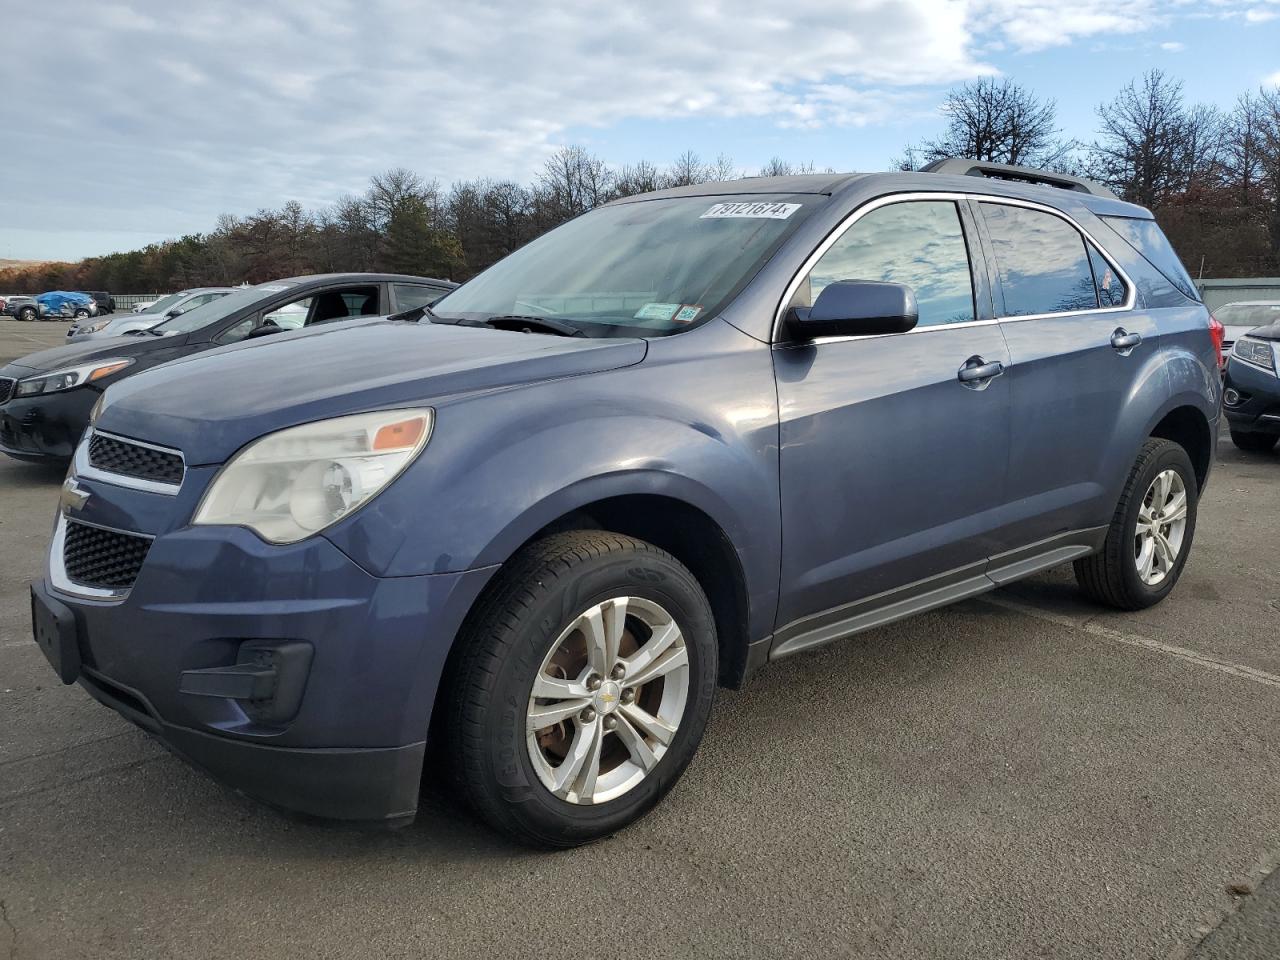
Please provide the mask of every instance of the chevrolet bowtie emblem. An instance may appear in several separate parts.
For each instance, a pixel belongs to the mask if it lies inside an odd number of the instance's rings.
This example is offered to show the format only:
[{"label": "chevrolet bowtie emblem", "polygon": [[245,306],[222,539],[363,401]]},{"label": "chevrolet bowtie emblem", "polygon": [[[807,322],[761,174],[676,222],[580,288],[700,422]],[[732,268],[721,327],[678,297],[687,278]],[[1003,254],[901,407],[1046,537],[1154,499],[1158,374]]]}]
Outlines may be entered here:
[{"label": "chevrolet bowtie emblem", "polygon": [[62,486],[59,503],[59,508],[63,514],[68,514],[73,511],[81,510],[90,498],[90,493],[79,485],[74,477],[68,477]]},{"label": "chevrolet bowtie emblem", "polygon": [[600,699],[602,702],[609,703],[616,701],[617,697],[611,694],[605,693],[600,694]]}]

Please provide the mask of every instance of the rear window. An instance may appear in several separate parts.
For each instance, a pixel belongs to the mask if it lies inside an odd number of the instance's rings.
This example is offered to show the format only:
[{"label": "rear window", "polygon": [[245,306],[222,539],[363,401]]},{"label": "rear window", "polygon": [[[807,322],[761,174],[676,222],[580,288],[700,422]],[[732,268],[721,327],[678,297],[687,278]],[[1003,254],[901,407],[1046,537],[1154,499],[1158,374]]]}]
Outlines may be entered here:
[{"label": "rear window", "polygon": [[1105,216],[1103,220],[1118,233],[1172,284],[1187,297],[1197,301],[1201,298],[1192,280],[1155,220]]},{"label": "rear window", "polygon": [[1245,302],[1228,304],[1213,311],[1214,316],[1222,323],[1229,326],[1246,326],[1253,327],[1267,325],[1280,320],[1280,302],[1272,303],[1256,303]]}]

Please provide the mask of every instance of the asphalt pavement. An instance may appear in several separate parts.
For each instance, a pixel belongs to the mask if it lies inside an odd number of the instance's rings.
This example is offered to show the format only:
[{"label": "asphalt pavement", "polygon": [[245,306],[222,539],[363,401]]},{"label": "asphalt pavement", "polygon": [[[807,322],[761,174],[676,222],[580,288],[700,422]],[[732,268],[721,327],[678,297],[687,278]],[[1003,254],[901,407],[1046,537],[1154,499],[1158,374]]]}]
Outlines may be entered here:
[{"label": "asphalt pavement", "polygon": [[[527,957],[531,956],[1013,958],[1275,958],[1280,911],[1280,642],[1280,455],[1245,455],[1223,442],[1184,578],[1165,604],[1136,615],[1092,607],[1075,592],[1068,568],[771,666],[740,692],[721,691],[702,750],[673,794],[637,826],[592,847],[550,855],[515,849],[480,825],[428,771],[419,822],[399,832],[369,833],[288,819],[224,789],[75,688],[60,686],[29,635],[26,583],[41,573],[62,471],[0,461],[0,958],[120,958]],[[60,341],[63,326],[0,323],[0,359]]]}]

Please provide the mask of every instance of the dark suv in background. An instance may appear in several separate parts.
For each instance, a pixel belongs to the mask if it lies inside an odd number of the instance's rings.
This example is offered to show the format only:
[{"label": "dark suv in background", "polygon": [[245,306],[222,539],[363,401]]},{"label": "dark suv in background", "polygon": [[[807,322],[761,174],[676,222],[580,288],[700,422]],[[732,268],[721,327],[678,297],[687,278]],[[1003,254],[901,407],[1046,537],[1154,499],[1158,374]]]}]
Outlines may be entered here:
[{"label": "dark suv in background", "polygon": [[717,685],[737,686],[768,662],[1073,561],[1081,589],[1097,602],[1132,611],[1161,601],[1175,585],[1191,550],[1198,499],[1210,472],[1219,415],[1219,355],[1208,313],[1150,214],[1078,179],[954,161],[921,173],[780,177],[684,187],[612,202],[544,235],[421,312],[424,318],[295,332],[149,370],[107,390],[67,478],[44,579],[31,592],[36,636],[58,673],[241,790],[280,806],[324,816],[402,823],[414,818],[428,746],[487,821],[524,843],[565,847],[606,836],[642,815],[678,780],[704,733]]}]

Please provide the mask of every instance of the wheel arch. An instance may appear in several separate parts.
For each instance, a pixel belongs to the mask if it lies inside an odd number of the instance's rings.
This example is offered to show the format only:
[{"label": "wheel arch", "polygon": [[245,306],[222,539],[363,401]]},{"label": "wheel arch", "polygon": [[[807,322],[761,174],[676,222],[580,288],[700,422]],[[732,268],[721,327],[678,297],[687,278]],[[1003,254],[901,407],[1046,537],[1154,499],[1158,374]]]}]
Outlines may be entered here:
[{"label": "wheel arch", "polygon": [[[751,610],[753,594],[730,524],[724,518],[724,510],[711,493],[690,480],[662,474],[605,478],[578,485],[532,508],[499,535],[484,551],[485,563],[504,564],[530,544],[553,534],[573,530],[602,530],[634,537],[664,549],[689,568],[706,594],[715,618],[720,654],[720,684],[738,688],[747,674],[747,651],[753,635],[752,620],[759,622],[773,611]],[[502,572],[499,567],[471,608],[476,609]]]},{"label": "wheel arch", "polygon": [[1200,406],[1192,403],[1182,402],[1164,411],[1149,429],[1148,436],[1170,440],[1183,448],[1190,458],[1195,472],[1198,490],[1203,490],[1213,463],[1215,431]]}]

